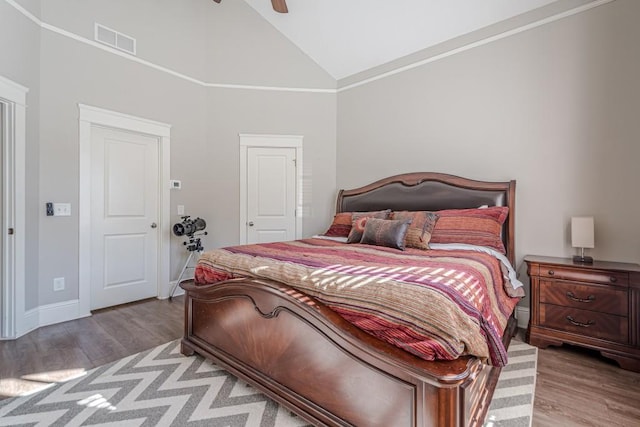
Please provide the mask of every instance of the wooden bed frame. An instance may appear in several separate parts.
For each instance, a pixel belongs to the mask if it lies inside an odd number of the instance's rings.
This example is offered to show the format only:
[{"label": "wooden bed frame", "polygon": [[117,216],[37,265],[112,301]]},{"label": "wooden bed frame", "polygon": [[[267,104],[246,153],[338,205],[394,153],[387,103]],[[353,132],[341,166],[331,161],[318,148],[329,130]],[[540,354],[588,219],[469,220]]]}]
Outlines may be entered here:
[{"label": "wooden bed frame", "polygon": [[[343,426],[482,426],[500,371],[473,357],[463,357],[453,361],[426,361],[379,340],[355,327],[324,305],[282,283],[253,279],[235,279],[212,285],[195,286],[191,281],[180,285],[186,290],[185,308],[185,334],[181,344],[182,354],[199,353],[255,387],[314,425]],[[336,212],[379,210],[389,208],[393,210],[439,210],[447,208],[474,208],[484,205],[509,206],[510,213],[503,230],[503,237],[509,260],[514,261],[514,228],[515,182],[481,182],[438,173],[414,173],[390,177],[358,189],[339,191]],[[513,316],[503,336],[503,341],[507,347],[516,327]]]}]

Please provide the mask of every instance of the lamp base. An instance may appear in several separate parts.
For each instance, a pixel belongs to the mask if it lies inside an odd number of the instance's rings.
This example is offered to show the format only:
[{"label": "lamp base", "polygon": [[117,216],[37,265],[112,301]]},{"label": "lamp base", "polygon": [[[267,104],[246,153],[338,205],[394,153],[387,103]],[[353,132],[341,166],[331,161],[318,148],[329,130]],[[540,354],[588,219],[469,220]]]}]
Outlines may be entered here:
[{"label": "lamp base", "polygon": [[584,256],[577,255],[573,256],[573,263],[580,264],[593,264],[593,258],[588,256]]}]

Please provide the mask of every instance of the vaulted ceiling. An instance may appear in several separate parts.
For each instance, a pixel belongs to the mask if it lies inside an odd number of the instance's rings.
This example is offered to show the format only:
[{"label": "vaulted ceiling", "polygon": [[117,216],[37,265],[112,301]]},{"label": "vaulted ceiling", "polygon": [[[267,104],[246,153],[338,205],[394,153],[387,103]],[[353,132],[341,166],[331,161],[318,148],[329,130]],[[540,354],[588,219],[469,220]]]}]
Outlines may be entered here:
[{"label": "vaulted ceiling", "polygon": [[244,0],[267,20],[336,79],[344,78],[457,37],[553,3],[559,0],[286,0],[289,12],[285,14],[274,12],[270,0]]}]

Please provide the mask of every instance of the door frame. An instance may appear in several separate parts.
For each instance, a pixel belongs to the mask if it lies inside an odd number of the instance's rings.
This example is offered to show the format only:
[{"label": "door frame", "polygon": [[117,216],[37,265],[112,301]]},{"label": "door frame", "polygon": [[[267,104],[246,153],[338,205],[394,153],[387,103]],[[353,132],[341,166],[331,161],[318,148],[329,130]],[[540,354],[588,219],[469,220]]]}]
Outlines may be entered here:
[{"label": "door frame", "polygon": [[158,276],[158,298],[163,299],[169,297],[170,257],[170,139],[171,125],[79,103],[79,185],[79,316],[90,316],[91,222],[91,126],[99,126],[149,135],[158,138],[159,175],[158,184],[158,222],[159,230],[157,260]]},{"label": "door frame", "polygon": [[[2,222],[0,230],[4,235],[2,241],[2,276],[0,286],[0,307],[2,314],[0,318],[0,339],[12,339],[24,333],[26,312],[25,305],[25,263],[26,199],[25,195],[26,179],[26,95],[29,89],[1,76],[0,77],[0,101],[3,105],[4,134],[0,139],[2,143]],[[14,228],[14,234],[8,235],[9,228]]]},{"label": "door frame", "polygon": [[248,173],[247,167],[248,153],[248,148],[294,148],[296,151],[296,176],[295,181],[296,203],[295,224],[296,222],[295,239],[302,239],[303,173],[303,136],[295,135],[278,135],[256,134],[239,134],[240,154],[240,220],[239,224],[240,232],[240,244],[246,244],[247,240],[247,232],[246,225],[248,220],[247,215],[247,195]]}]

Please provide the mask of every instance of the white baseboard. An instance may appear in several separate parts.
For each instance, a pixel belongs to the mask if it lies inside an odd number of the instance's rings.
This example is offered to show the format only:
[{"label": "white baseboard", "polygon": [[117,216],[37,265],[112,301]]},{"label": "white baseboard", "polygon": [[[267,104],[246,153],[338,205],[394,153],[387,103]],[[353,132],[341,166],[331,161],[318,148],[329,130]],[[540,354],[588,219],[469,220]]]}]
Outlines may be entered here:
[{"label": "white baseboard", "polygon": [[[20,325],[20,330],[16,331],[16,336],[7,339],[14,339],[25,335],[32,331],[45,326],[91,316],[90,312],[85,313],[81,311],[80,300],[76,299],[42,306],[26,311]],[[164,294],[158,295],[158,299],[168,299],[171,291],[177,282],[176,280],[169,282],[169,288],[164,290]],[[178,286],[173,296],[177,296],[184,295],[184,290]]]},{"label": "white baseboard", "polygon": [[18,338],[36,329],[40,326],[39,323],[39,307],[25,312],[22,320],[19,324],[19,328],[16,332],[15,338]]},{"label": "white baseboard", "polygon": [[517,306],[516,309],[515,313],[517,321],[517,326],[518,328],[527,329],[529,324],[530,316],[530,308],[526,307]]},{"label": "white baseboard", "polygon": [[83,317],[87,317],[87,315],[80,315],[79,300],[72,300],[59,303],[51,304],[39,307],[40,315],[40,320],[39,325],[40,327],[77,319]]},{"label": "white baseboard", "polygon": [[80,314],[79,299],[41,306],[33,309],[26,312],[21,323],[21,330],[17,331],[16,339],[38,328],[45,326],[90,316],[91,314]]},{"label": "white baseboard", "polygon": [[[67,301],[41,306],[30,310],[25,313],[15,337],[10,337],[7,339],[15,339],[25,335],[41,327],[54,324],[91,316],[91,312],[82,312],[80,305],[80,299]],[[177,281],[173,281],[169,283],[169,288],[165,290],[164,295],[158,295],[158,299],[167,299],[170,293]],[[177,286],[174,296],[184,295],[184,290]]]},{"label": "white baseboard", "polygon": [[[171,295],[171,291],[176,284],[178,280],[174,280],[169,282],[169,287],[166,292],[167,293],[158,296],[158,299],[168,299]],[[184,295],[185,293],[183,289],[178,286],[179,287],[176,287],[175,293],[173,294],[174,298],[176,296]]]}]

